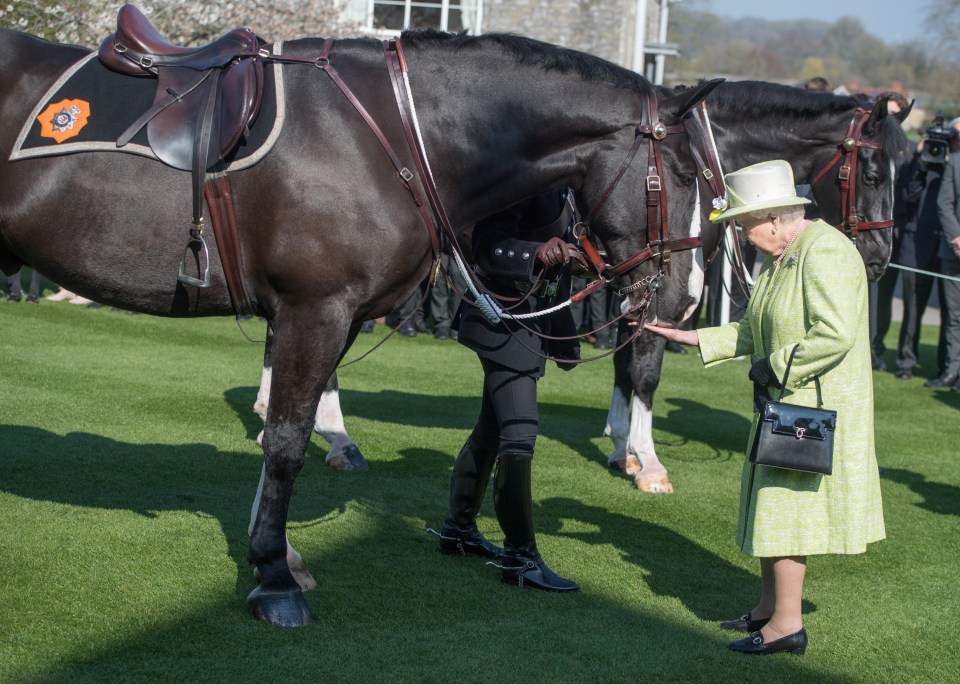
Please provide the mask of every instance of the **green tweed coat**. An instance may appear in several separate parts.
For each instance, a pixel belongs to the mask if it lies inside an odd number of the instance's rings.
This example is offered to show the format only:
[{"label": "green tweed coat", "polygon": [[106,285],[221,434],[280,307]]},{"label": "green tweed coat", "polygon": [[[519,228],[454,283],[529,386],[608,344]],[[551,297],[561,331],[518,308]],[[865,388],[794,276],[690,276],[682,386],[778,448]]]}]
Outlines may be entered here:
[{"label": "green tweed coat", "polygon": [[[742,473],[737,542],[745,554],[761,557],[864,552],[868,543],[885,538],[877,461],[875,456],[872,371],[869,341],[867,282],[862,260],[851,242],[840,232],[821,221],[814,221],[801,233],[778,266],[768,257],[763,264],[742,322],[699,330],[700,352],[705,366],[741,356],[769,357],[774,372],[782,379],[792,347],[798,344],[783,401],[815,407],[816,403],[815,376],[820,378],[824,407],[838,411],[833,474],[828,476],[753,465],[746,459]],[[747,443],[752,444],[756,422]],[[775,399],[779,390],[768,388]]]}]

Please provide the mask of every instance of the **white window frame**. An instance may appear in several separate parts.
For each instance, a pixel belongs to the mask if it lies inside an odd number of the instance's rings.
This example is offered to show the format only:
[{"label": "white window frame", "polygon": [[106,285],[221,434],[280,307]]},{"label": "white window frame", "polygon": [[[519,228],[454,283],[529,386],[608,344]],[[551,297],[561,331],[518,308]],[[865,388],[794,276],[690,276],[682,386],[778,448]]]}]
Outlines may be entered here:
[{"label": "white window frame", "polygon": [[[408,27],[410,22],[412,8],[416,6],[431,8],[439,8],[441,12],[440,25],[431,28],[448,31],[449,12],[452,7],[459,9],[463,12],[468,3],[461,0],[439,0],[433,3],[428,3],[417,0],[366,0],[366,15],[362,25],[363,31],[380,36],[398,36],[403,29],[387,29],[374,27],[374,14],[375,4],[386,4],[398,6],[402,5],[404,10],[403,28]],[[471,0],[476,4],[475,15],[476,27],[471,26],[469,30],[471,34],[477,35],[481,33],[483,10],[483,0]]]}]

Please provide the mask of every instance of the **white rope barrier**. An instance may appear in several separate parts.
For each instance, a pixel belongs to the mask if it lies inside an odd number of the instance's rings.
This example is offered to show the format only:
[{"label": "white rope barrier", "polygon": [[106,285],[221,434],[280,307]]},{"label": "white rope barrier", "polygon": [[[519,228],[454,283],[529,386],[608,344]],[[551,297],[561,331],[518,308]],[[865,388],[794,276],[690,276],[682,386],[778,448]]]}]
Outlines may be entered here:
[{"label": "white rope barrier", "polygon": [[909,271],[915,273],[925,275],[932,277],[956,282],[960,282],[960,277],[947,275],[914,268],[893,263],[891,263],[887,266],[905,271]]}]

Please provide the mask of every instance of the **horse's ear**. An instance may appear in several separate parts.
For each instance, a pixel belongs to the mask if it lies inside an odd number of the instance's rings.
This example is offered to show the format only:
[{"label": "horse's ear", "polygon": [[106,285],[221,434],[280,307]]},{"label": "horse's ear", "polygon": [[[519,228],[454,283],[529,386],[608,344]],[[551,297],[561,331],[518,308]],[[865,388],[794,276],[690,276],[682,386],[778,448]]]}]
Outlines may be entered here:
[{"label": "horse's ear", "polygon": [[910,114],[915,103],[915,100],[911,100],[907,107],[894,114],[894,116],[902,125]]},{"label": "horse's ear", "polygon": [[863,127],[863,134],[869,137],[874,135],[883,121],[887,118],[888,114],[887,103],[888,97],[880,97],[872,107],[869,117]]},{"label": "horse's ear", "polygon": [[725,80],[720,78],[702,82],[690,88],[686,88],[659,101],[659,107],[662,120],[672,119],[673,123],[679,122],[683,117],[709,95],[712,90]]}]

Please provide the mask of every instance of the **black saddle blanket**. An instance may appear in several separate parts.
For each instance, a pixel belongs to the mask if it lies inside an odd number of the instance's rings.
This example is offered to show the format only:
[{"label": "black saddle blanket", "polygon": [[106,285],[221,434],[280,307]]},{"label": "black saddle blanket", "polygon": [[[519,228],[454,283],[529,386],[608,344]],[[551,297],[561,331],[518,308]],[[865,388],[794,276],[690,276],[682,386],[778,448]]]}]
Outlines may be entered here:
[{"label": "black saddle blanket", "polygon": [[[102,65],[94,51],[72,66],[44,93],[40,94],[38,103],[23,126],[11,153],[10,161],[37,157],[96,151],[108,151],[130,153],[157,159],[147,140],[147,130],[144,126],[131,141],[121,148],[115,142],[152,105],[157,89],[157,79],[128,76],[110,70]],[[273,146],[282,128],[284,107],[284,87],[281,64],[266,64],[264,71],[264,85],[262,107],[248,137],[227,160],[229,170],[238,170],[249,167],[261,160]],[[279,55],[282,45],[278,43],[273,52]]]}]

